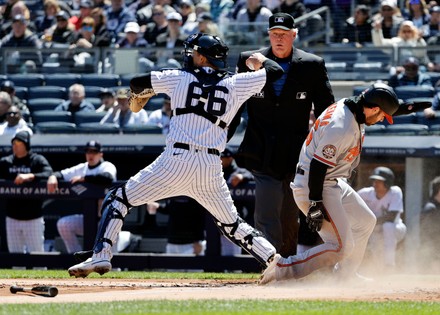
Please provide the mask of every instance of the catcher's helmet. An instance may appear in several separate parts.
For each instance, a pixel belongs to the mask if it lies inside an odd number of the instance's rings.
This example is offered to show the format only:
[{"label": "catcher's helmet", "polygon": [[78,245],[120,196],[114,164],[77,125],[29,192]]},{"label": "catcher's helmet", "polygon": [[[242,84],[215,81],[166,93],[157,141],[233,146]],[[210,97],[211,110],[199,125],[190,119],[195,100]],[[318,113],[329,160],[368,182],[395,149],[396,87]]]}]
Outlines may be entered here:
[{"label": "catcher's helmet", "polygon": [[369,178],[373,180],[380,180],[385,182],[385,186],[389,188],[390,187],[394,184],[394,178],[395,178],[394,174],[392,170],[386,167],[380,166],[382,167],[378,167],[373,170],[373,173]]},{"label": "catcher's helmet", "polygon": [[378,107],[382,109],[386,113],[386,117],[387,121],[391,124],[393,123],[392,115],[396,112],[399,106],[399,101],[393,89],[389,86],[383,83],[373,83],[369,88],[362,92],[361,97],[365,101],[365,106],[370,107]]},{"label": "catcher's helmet", "polygon": [[227,46],[219,37],[212,35],[200,33],[190,35],[184,42],[184,46],[185,48],[184,52],[185,58],[191,60],[185,60],[185,62],[188,66],[188,61],[192,61],[192,51],[194,50],[207,58],[212,65],[220,69],[224,69],[227,68],[227,57],[229,48]]}]

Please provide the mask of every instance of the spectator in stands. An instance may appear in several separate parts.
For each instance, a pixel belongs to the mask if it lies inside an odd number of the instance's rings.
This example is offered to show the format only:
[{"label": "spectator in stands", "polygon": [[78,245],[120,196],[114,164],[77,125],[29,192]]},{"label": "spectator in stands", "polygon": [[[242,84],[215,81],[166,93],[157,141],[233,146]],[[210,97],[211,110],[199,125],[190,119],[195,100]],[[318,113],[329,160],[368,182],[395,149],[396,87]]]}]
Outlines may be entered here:
[{"label": "spectator in stands", "polygon": [[428,7],[425,0],[405,0],[405,8],[403,11],[403,15],[405,19],[411,21],[418,30],[421,37],[427,36],[429,31],[429,14]]},{"label": "spectator in stands", "polygon": [[56,18],[56,24],[43,38],[46,42],[52,44],[50,45],[57,44],[65,44],[67,45],[73,42],[76,36],[75,26],[69,22],[69,15],[66,11],[62,10],[57,13]]},{"label": "spectator in stands", "polygon": [[333,25],[334,41],[337,42],[341,42],[343,37],[342,38],[344,28],[347,20],[351,15],[351,7],[352,1],[342,0],[333,0],[330,5],[331,9],[331,13]]},{"label": "spectator in stands", "polygon": [[81,28],[77,34],[73,42],[70,47],[70,49],[81,48],[105,47],[110,46],[111,40],[110,34],[106,33],[103,37],[99,37],[95,35],[95,20],[91,17],[85,17],[82,22]]},{"label": "spectator in stands", "polygon": [[163,49],[157,49],[156,54],[157,63],[156,64],[156,68],[181,68],[180,61],[183,61],[181,52],[184,46],[183,44],[187,36],[181,32],[181,24],[182,18],[180,14],[176,12],[170,12],[167,16],[167,31],[158,35],[155,42],[155,46]]},{"label": "spectator in stands", "polygon": [[[0,48],[15,47],[13,48],[29,47],[39,49],[42,47],[42,43],[39,39],[36,34],[31,31],[27,28],[28,20],[22,15],[16,15],[13,19],[12,28],[12,32],[1,39],[0,44]],[[32,52],[26,53],[15,51],[9,57],[7,61],[8,64],[17,65],[23,65],[28,59],[36,63],[42,63],[41,54],[38,52]]]},{"label": "spectator in stands", "polygon": [[94,34],[95,38],[93,42],[93,46],[98,47],[106,47],[110,46],[113,41],[111,32],[107,28],[107,18],[103,9],[101,8],[94,8],[91,12],[91,16],[94,20]]},{"label": "spectator in stands", "polygon": [[6,115],[12,105],[12,103],[11,98],[9,94],[3,91],[1,91],[0,94],[0,124],[1,124],[6,122]]},{"label": "spectator in stands", "polygon": [[[296,19],[303,15],[307,13],[307,10],[305,6],[302,1],[296,0],[284,0],[277,6],[275,8],[271,10],[273,14],[280,12],[287,13],[291,15],[294,19]],[[300,24],[296,26],[299,27],[304,26]]]},{"label": "spectator in stands", "polygon": [[148,123],[150,125],[154,125],[158,126],[162,128],[162,133],[166,135],[169,131],[169,127],[171,116],[171,104],[169,96],[165,96],[163,104],[161,109],[158,109],[150,113],[147,124]]},{"label": "spectator in stands", "polygon": [[150,0],[136,0],[132,2],[129,4],[128,9],[131,13],[131,14],[137,18],[137,12],[141,9],[150,4]]},{"label": "spectator in stands", "polygon": [[118,105],[108,111],[101,121],[101,124],[110,123],[116,124],[120,129],[127,125],[146,124],[148,121],[148,116],[147,112],[143,109],[136,113],[132,112],[130,109],[128,101],[129,95],[129,89],[118,89],[116,96]]},{"label": "spectator in stands", "polygon": [[357,47],[362,47],[364,44],[372,42],[371,30],[372,30],[370,14],[370,8],[365,5],[358,5],[355,9],[354,15],[347,19],[345,26],[343,30],[342,43],[349,43],[354,45]]},{"label": "spectator in stands", "polygon": [[254,44],[263,37],[263,38],[267,38],[267,24],[272,13],[269,9],[262,4],[261,0],[246,0],[246,6],[239,10],[236,17],[235,22],[242,23],[247,23],[247,25],[239,24],[236,29],[236,30],[241,36],[238,43],[245,44]]},{"label": "spectator in stands", "polygon": [[152,9],[152,22],[148,23],[144,29],[144,39],[151,45],[155,45],[156,39],[160,34],[167,32],[168,21],[166,20],[165,10],[162,5],[155,5]]},{"label": "spectator in stands", "polygon": [[[436,49],[428,51],[428,53],[429,59],[432,61],[428,68],[428,71],[436,72],[440,72],[440,60],[438,52]],[[431,37],[427,39],[427,45],[430,46],[439,46],[440,44],[440,22],[438,26],[439,32],[437,35],[431,36]]]},{"label": "spectator in stands", "polygon": [[171,254],[193,254],[199,256],[204,255],[206,246],[205,235],[204,231],[205,227],[205,220],[206,210],[200,204],[190,197],[184,196],[180,196],[148,204],[147,208],[150,215],[158,212],[166,214],[169,216],[167,228],[167,237],[168,241],[166,247],[166,253]]},{"label": "spectator in stands", "polygon": [[429,9],[430,15],[430,19],[428,25],[428,35],[424,37],[426,41],[427,40],[431,37],[436,36],[440,33],[440,5],[436,5]]},{"label": "spectator in stands", "polygon": [[423,263],[422,267],[426,270],[437,273],[440,272],[440,268],[438,263],[440,260],[440,252],[438,249],[440,242],[440,234],[438,228],[440,224],[440,176],[436,176],[430,183],[429,192],[429,199],[424,206],[420,214],[420,253],[421,257],[420,262]]},{"label": "spectator in stands", "polygon": [[69,111],[73,114],[79,111],[95,111],[94,105],[85,99],[85,87],[81,84],[74,84],[69,87],[69,99],[64,101],[60,104],[53,110],[58,111]]},{"label": "spectator in stands", "polygon": [[400,10],[397,6],[395,0],[383,0],[380,5],[379,12],[373,16],[373,23],[381,23],[381,27],[384,38],[391,38],[397,36],[400,25],[404,20],[401,14]]},{"label": "spectator in stands", "polygon": [[11,98],[12,102],[12,106],[13,105],[17,106],[21,113],[23,117],[29,117],[30,113],[29,109],[25,103],[18,97],[16,95],[15,85],[13,81],[9,80],[6,80],[1,83],[0,88],[1,91],[8,93]]},{"label": "spectator in stands", "polygon": [[80,0],[80,8],[79,15],[73,16],[69,19],[69,22],[73,24],[75,26],[75,30],[78,31],[81,29],[84,18],[89,17],[91,16],[91,12],[94,6],[92,0]]},{"label": "spectator in stands", "polygon": [[[61,180],[69,182],[72,184],[81,183],[90,183],[108,187],[117,180],[117,171],[115,165],[110,162],[104,160],[101,143],[95,140],[90,140],[85,147],[85,162],[76,165],[51,174],[47,180],[47,187],[48,193],[56,193],[58,189],[58,181]],[[68,253],[72,253],[83,250],[77,237],[84,235],[84,214],[75,214],[62,217],[57,221],[57,229],[64,243]]]},{"label": "spectator in stands", "polygon": [[93,0],[94,8],[100,8],[104,10],[104,11],[110,7],[111,5],[109,0]]},{"label": "spectator in stands", "polygon": [[[412,47],[426,47],[426,41],[421,37],[419,32],[412,22],[406,20],[401,23],[398,33],[397,37],[389,38],[391,39],[384,38],[381,23],[374,23],[372,34],[373,44],[376,46],[382,46],[405,47],[411,48]],[[413,56],[419,59],[419,60],[424,66],[428,67],[431,62],[428,58],[426,50],[419,49],[415,50],[409,49],[401,49],[401,54],[400,58],[404,59],[408,57]]]},{"label": "spectator in stands", "polygon": [[35,21],[36,31],[37,35],[40,36],[40,37],[48,32],[52,26],[56,24],[56,15],[60,10],[60,8],[57,0],[45,0],[44,3],[44,14],[37,17]]},{"label": "spectator in stands", "polygon": [[199,33],[197,32],[205,33],[222,37],[222,34],[219,28],[217,23],[215,23],[210,13],[206,12],[202,12],[197,18],[197,24],[195,29],[193,29],[191,33]]},{"label": "spectator in stands", "polygon": [[401,86],[412,85],[423,86],[427,86],[432,87],[432,82],[430,76],[426,73],[422,73],[420,70],[420,65],[418,59],[414,57],[409,57],[402,63],[403,71],[397,70],[397,73],[391,76],[388,82],[388,85],[394,88]]},{"label": "spectator in stands", "polygon": [[372,182],[372,186],[363,188],[358,191],[359,195],[373,212],[377,219],[377,222],[373,232],[370,237],[368,247],[373,257],[373,265],[380,270],[387,272],[395,272],[397,244],[404,239],[407,229],[401,218],[404,210],[403,205],[403,193],[399,186],[394,185],[395,176],[393,171],[387,167],[380,166],[374,169],[373,173],[369,178]]},{"label": "spectator in stands", "polygon": [[13,19],[16,15],[20,15],[24,16],[27,21],[27,28],[31,31],[35,33],[36,32],[36,28],[34,23],[31,19],[31,13],[29,9],[24,1],[19,1],[15,2],[10,13],[11,13],[11,17],[9,19],[1,21],[0,26],[1,24],[1,28],[0,38],[2,38],[6,35],[10,33],[12,30]]},{"label": "spectator in stands", "polygon": [[[136,18],[139,24],[142,28],[142,30],[146,30],[142,26],[147,25],[152,22],[158,22],[157,19],[154,14],[155,13],[163,12],[163,17],[165,17],[168,13],[176,11],[174,7],[169,4],[166,0],[153,0],[147,5],[141,9],[137,12]],[[160,11],[158,9],[156,6],[160,6],[161,7]]]},{"label": "spectator in stands", "polygon": [[[10,253],[19,253],[44,252],[44,219],[42,211],[42,199],[25,198],[5,199],[6,219],[6,232],[8,249]],[[12,145],[12,154],[6,156],[0,159],[0,179],[13,181],[15,185],[21,185],[46,179],[52,172],[52,168],[44,156],[32,152],[30,144],[30,134],[25,131],[22,131],[17,133],[11,141]]]},{"label": "spectator in stands", "polygon": [[6,136],[11,138],[15,136],[16,133],[22,131],[27,131],[32,137],[33,133],[31,128],[27,125],[26,121],[22,117],[22,115],[18,107],[13,104],[5,115],[5,122],[0,124],[0,136]]},{"label": "spectator in stands", "polygon": [[111,7],[106,10],[105,12],[107,16],[107,28],[110,32],[113,39],[115,41],[117,40],[118,34],[122,33],[125,27],[128,22],[136,22],[136,17],[130,12],[128,8],[125,4],[125,0],[111,0]]},{"label": "spectator in stands", "polygon": [[11,13],[12,9],[12,7],[20,0],[8,0],[4,2],[3,1],[4,6],[2,5],[1,17],[3,22],[7,20],[11,20],[14,15],[14,14]]},{"label": "spectator in stands", "polygon": [[440,91],[438,91],[435,95],[432,102],[432,106],[431,107],[424,110],[424,114],[426,118],[433,118],[437,117],[437,111],[440,111]]},{"label": "spectator in stands", "polygon": [[95,110],[97,111],[95,112],[107,112],[112,108],[113,108],[118,105],[115,98],[115,94],[114,90],[107,88],[106,88],[100,92],[99,96],[101,100],[101,106]]},{"label": "spectator in stands", "polygon": [[197,17],[195,12],[195,8],[194,4],[192,0],[180,0],[179,2],[178,9],[178,13],[181,15],[182,19],[182,29],[186,29],[188,25],[190,25],[194,26]]},{"label": "spectator in stands", "polygon": [[128,22],[124,28],[124,32],[125,36],[119,40],[115,47],[118,48],[128,48],[145,47],[149,46],[145,39],[139,36],[140,28],[139,24],[136,22]]}]

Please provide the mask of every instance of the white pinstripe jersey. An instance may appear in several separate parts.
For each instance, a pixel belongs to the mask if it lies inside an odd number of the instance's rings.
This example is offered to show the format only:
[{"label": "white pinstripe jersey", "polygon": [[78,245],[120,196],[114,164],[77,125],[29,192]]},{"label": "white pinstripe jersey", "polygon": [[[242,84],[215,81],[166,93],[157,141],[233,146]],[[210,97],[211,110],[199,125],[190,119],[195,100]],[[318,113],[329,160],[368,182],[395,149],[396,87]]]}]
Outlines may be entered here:
[{"label": "white pinstripe jersey", "polygon": [[[378,219],[383,216],[389,211],[397,211],[402,214],[403,210],[403,194],[401,188],[397,186],[391,186],[387,193],[380,199],[378,199],[375,192],[374,187],[366,187],[359,190],[358,193],[368,206],[373,212]],[[400,216],[396,219],[400,221]]]},{"label": "white pinstripe jersey", "polygon": [[113,178],[113,181],[116,181],[117,170],[113,163],[106,161],[102,161],[97,167],[91,168],[89,167],[88,163],[81,163],[75,166],[65,169],[60,172],[62,175],[64,180],[69,181],[75,176],[79,176],[83,177],[87,175],[95,175],[100,174],[106,172],[111,174]]},{"label": "white pinstripe jersey", "polygon": [[[204,106],[205,111],[218,117],[229,125],[240,107],[246,100],[254,94],[260,92],[266,83],[266,71],[264,68],[257,71],[235,74],[219,81],[211,91]],[[177,142],[186,143],[198,147],[204,147],[213,148],[223,151],[226,144],[227,134],[227,129],[223,129],[215,125],[205,118],[192,113],[172,117],[170,124],[170,129],[167,139],[167,144]],[[169,95],[171,99],[171,109],[182,108],[197,105],[202,91],[201,87],[204,83],[198,81],[194,75],[188,72],[175,69],[175,70],[151,71],[151,78],[152,87],[156,93],[165,93]]]},{"label": "white pinstripe jersey", "polygon": [[299,165],[308,173],[310,169],[310,163],[313,158],[329,166],[326,175],[326,180],[341,178],[349,178],[353,169],[359,164],[361,151],[365,132],[364,128],[364,124],[359,125],[356,120],[353,114],[345,104],[343,99],[328,107],[318,118],[315,123],[302,147],[299,159]]}]

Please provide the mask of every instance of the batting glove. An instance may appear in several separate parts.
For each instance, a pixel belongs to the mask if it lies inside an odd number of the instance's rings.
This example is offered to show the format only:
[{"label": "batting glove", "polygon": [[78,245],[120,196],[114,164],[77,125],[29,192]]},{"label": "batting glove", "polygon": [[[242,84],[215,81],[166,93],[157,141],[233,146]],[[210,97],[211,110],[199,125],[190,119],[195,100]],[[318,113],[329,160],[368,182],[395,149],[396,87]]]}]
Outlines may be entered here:
[{"label": "batting glove", "polygon": [[327,211],[322,201],[310,201],[310,203],[308,211],[306,218],[306,224],[307,222],[309,228],[312,232],[316,232],[321,230],[322,225],[324,219],[330,222],[329,215],[328,217]]}]

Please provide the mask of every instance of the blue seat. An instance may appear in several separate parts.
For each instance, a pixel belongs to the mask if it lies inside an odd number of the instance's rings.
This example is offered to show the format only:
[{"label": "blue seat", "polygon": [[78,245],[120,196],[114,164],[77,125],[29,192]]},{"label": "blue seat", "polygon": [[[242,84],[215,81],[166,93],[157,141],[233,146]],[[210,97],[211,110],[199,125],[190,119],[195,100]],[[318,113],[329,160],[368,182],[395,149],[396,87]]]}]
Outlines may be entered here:
[{"label": "blue seat", "polygon": [[80,112],[76,112],[73,118],[74,123],[78,125],[83,124],[81,123],[97,122],[99,123],[102,119],[105,116],[106,112],[102,112],[84,111],[78,111]]},{"label": "blue seat", "polygon": [[429,134],[429,127],[425,125],[417,124],[400,124],[394,125],[394,124],[386,127],[386,134],[389,135],[409,136],[416,135],[425,135]]},{"label": "blue seat", "polygon": [[101,124],[98,122],[89,122],[87,123],[82,123],[77,126],[77,133],[94,134],[119,134],[120,130],[116,124],[110,123]]},{"label": "blue seat", "polygon": [[72,85],[80,82],[80,80],[81,76],[79,74],[65,73],[55,73],[53,74],[46,74],[45,77],[45,81],[46,85],[51,86],[59,86],[63,87],[67,89]]},{"label": "blue seat", "polygon": [[428,74],[430,76],[431,80],[433,86],[436,87],[436,85],[440,85],[440,72],[426,72],[426,74]]},{"label": "blue seat", "polygon": [[15,87],[15,94],[19,99],[23,100],[27,100],[28,98],[28,87],[16,86]]},{"label": "blue seat", "polygon": [[110,74],[106,73],[102,74],[91,73],[89,74],[82,74],[81,76],[80,83],[86,86],[112,87],[120,85],[120,82],[119,75],[115,74]]},{"label": "blue seat", "polygon": [[67,111],[42,110],[39,110],[32,113],[31,114],[32,120],[34,124],[37,124],[41,122],[56,121],[69,122],[73,122],[73,120],[71,112]]},{"label": "blue seat", "polygon": [[68,95],[67,96],[67,91],[65,87],[57,86],[36,86],[34,87],[30,87],[28,93],[28,99],[39,98],[55,98],[66,99]]},{"label": "blue seat", "polygon": [[90,85],[86,85],[88,86],[84,86],[85,90],[85,94],[86,98],[98,98],[100,97],[100,93],[104,90],[102,87]]},{"label": "blue seat", "polygon": [[32,73],[28,73],[26,74],[14,74],[8,75],[8,79],[14,82],[15,86],[19,86],[31,88],[30,87],[40,86],[44,85],[44,75],[40,74]]},{"label": "blue seat", "polygon": [[133,77],[141,75],[145,75],[141,73],[138,74],[121,74],[120,77],[120,84],[123,86],[128,86],[130,85],[130,81]]},{"label": "blue seat", "polygon": [[[411,113],[407,115],[395,116],[393,118],[393,123],[394,125],[401,124],[417,124],[417,117],[416,113]],[[385,126],[389,125],[388,121],[385,118],[383,122]]]},{"label": "blue seat", "polygon": [[87,97],[86,100],[90,102],[95,108],[96,109],[100,107],[102,103],[100,98],[96,97]]},{"label": "blue seat", "polygon": [[434,91],[435,91],[433,87],[423,86],[399,86],[395,88],[394,89],[394,90],[399,99],[406,100],[413,98],[426,97],[433,97],[434,95]]},{"label": "blue seat", "polygon": [[436,125],[431,125],[429,129],[431,134],[436,135],[440,135],[440,124],[434,124]]},{"label": "blue seat", "polygon": [[34,127],[36,133],[47,134],[69,133],[76,133],[76,126],[74,123],[59,121],[48,121],[46,122],[41,122],[37,123]]},{"label": "blue seat", "polygon": [[376,125],[366,126],[365,125],[365,130],[366,134],[370,135],[385,134],[386,132],[386,128],[384,125],[374,124]]},{"label": "blue seat", "polygon": [[53,109],[64,101],[64,99],[58,98],[31,98],[33,99],[29,99],[27,103],[27,107],[29,108],[30,112],[33,112],[39,110],[53,110]]},{"label": "blue seat", "polygon": [[434,125],[440,124],[440,111],[436,111],[436,116],[432,118],[426,118],[423,111],[416,113],[416,121],[417,123],[426,125],[430,127]]},{"label": "blue seat", "polygon": [[129,126],[124,126],[121,131],[125,134],[162,134],[162,129],[160,126],[154,125],[127,125]]}]

